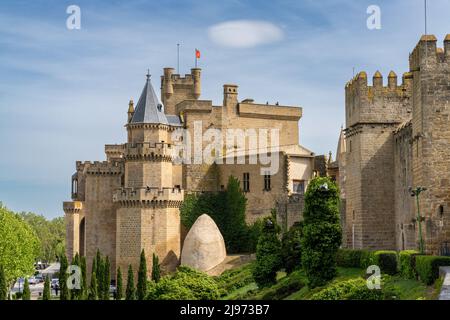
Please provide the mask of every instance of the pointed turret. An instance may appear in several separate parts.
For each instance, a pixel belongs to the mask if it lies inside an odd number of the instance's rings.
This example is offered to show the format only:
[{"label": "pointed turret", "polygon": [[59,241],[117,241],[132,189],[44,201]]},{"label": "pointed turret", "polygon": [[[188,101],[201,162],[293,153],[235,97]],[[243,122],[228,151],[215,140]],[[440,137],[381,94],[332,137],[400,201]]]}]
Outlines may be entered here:
[{"label": "pointed turret", "polygon": [[132,99],[129,102],[128,115],[128,122],[129,124],[134,114],[134,103]]},{"label": "pointed turret", "polygon": [[144,87],[141,95],[139,99],[133,115],[130,122],[133,123],[144,123],[165,124],[169,123],[165,114],[163,106],[156,95],[150,80],[150,75],[148,72],[146,83]]}]

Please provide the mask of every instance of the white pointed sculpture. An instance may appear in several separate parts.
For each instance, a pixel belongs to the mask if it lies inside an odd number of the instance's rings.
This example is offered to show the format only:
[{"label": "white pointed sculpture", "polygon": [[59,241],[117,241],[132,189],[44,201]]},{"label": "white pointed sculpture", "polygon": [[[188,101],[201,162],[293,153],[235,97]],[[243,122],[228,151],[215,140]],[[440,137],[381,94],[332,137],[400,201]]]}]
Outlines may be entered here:
[{"label": "white pointed sculpture", "polygon": [[186,237],[184,243],[181,256],[181,264],[191,267],[200,271],[208,271],[224,261],[226,257],[226,252],[224,240],[216,224],[207,214],[203,214],[198,218],[191,228]]}]

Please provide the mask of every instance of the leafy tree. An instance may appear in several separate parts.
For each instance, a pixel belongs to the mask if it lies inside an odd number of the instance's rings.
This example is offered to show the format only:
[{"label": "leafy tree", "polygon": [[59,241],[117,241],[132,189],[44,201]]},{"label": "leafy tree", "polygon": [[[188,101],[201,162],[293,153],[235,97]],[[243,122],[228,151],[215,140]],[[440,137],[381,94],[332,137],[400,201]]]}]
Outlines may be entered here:
[{"label": "leafy tree", "polygon": [[281,231],[276,221],[276,213],[273,209],[271,217],[265,218],[263,232],[259,239],[256,251],[256,260],[254,268],[252,271],[253,277],[260,288],[272,285],[272,284],[276,283],[276,273],[282,267],[281,244],[277,234]]},{"label": "leafy tree", "polygon": [[245,221],[246,200],[245,195],[240,188],[239,180],[230,175],[226,190],[218,193],[204,193],[197,195],[188,195],[180,209],[181,222],[185,227],[190,228],[195,222],[199,216],[205,213],[209,215],[216,223],[224,238],[228,253],[232,253],[248,251],[249,248],[252,248],[250,230]]},{"label": "leafy tree", "polygon": [[117,271],[117,275],[116,292],[116,300],[122,300],[123,296],[123,282],[122,275],[120,267],[118,267]]},{"label": "leafy tree", "polygon": [[37,258],[46,261],[55,261],[56,257],[63,253],[60,249],[64,247],[65,237],[65,224],[64,217],[55,218],[51,220],[47,220],[44,216],[29,212],[23,212],[19,214],[22,219],[29,224],[34,231],[40,241],[40,246]]},{"label": "leafy tree", "polygon": [[91,281],[89,291],[88,300],[97,300],[98,298],[98,284],[97,277],[95,272],[93,272],[91,276]]},{"label": "leafy tree", "polygon": [[136,294],[134,284],[134,277],[132,267],[133,266],[129,265],[128,272],[128,278],[126,292],[126,300],[136,300]]},{"label": "leafy tree", "polygon": [[0,265],[2,265],[6,281],[6,285],[8,289],[17,278],[26,276],[33,273],[35,260],[39,253],[39,240],[31,227],[18,216],[1,205],[0,206]]},{"label": "leafy tree", "polygon": [[301,238],[302,222],[297,222],[283,235],[282,242],[282,248],[283,264],[287,273],[291,273],[293,271],[301,268]]},{"label": "leafy tree", "polygon": [[29,285],[28,278],[25,278],[23,291],[22,296],[22,300],[30,300],[31,298],[31,294]]},{"label": "leafy tree", "polygon": [[103,299],[105,300],[109,300],[110,296],[110,291],[109,293],[111,278],[110,269],[110,265],[109,258],[110,257],[106,256],[105,261],[103,267],[103,286],[102,291]]},{"label": "leafy tree", "polygon": [[60,259],[59,283],[60,289],[60,300],[70,300],[70,292],[67,286],[67,281],[68,277],[67,273],[68,265],[67,257],[63,254]]},{"label": "leafy tree", "polygon": [[7,300],[8,288],[7,281],[6,283],[6,278],[3,266],[1,264],[0,267],[0,300]]},{"label": "leafy tree", "polygon": [[137,300],[141,300],[145,299],[147,292],[147,270],[146,259],[144,249],[141,252],[139,269],[138,270],[137,294]]},{"label": "leafy tree", "polygon": [[154,253],[153,252],[152,267],[152,279],[155,283],[159,282],[160,278],[161,278],[161,274],[159,262],[159,257]]},{"label": "leafy tree", "polygon": [[336,184],[327,177],[319,177],[312,180],[305,195],[304,225],[302,229],[301,248],[302,246],[302,264],[308,280],[309,287],[313,288],[324,284],[335,276],[337,272],[336,265],[336,258],[337,252],[342,240],[342,232],[339,220],[339,192]]},{"label": "leafy tree", "polygon": [[50,280],[49,276],[46,276],[45,279],[43,294],[42,300],[51,300],[51,293]]},{"label": "leafy tree", "polygon": [[245,220],[245,215],[247,199],[240,187],[240,183],[238,179],[230,175],[228,182],[226,191],[223,196],[224,200],[223,204],[224,210],[223,219],[219,223],[221,224],[228,252],[237,252],[242,251],[247,240],[247,226]]}]

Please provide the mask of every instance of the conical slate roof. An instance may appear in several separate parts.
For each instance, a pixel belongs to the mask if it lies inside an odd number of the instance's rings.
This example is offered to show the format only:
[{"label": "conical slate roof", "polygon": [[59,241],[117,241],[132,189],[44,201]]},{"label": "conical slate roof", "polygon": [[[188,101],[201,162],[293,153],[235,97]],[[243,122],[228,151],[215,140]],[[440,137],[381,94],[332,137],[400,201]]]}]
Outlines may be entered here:
[{"label": "conical slate roof", "polygon": [[159,100],[154,90],[150,80],[150,74],[147,74],[147,79],[141,95],[138,102],[133,116],[130,123],[155,123],[167,124],[169,123],[165,114],[164,109],[162,104]]}]

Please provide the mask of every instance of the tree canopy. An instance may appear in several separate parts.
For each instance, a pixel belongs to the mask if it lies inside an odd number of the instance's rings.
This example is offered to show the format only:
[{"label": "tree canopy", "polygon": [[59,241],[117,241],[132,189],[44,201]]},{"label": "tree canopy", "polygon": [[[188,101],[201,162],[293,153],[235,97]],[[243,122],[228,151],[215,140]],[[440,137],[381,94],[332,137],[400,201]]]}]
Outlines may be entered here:
[{"label": "tree canopy", "polygon": [[36,259],[39,254],[40,242],[33,229],[19,216],[10,211],[0,204],[0,265],[3,265],[6,280],[8,284],[10,284],[19,277],[23,277],[31,275],[34,273],[34,264]]}]

